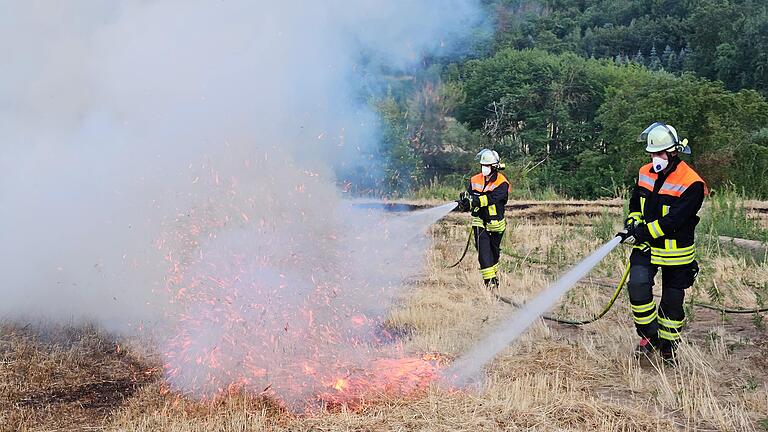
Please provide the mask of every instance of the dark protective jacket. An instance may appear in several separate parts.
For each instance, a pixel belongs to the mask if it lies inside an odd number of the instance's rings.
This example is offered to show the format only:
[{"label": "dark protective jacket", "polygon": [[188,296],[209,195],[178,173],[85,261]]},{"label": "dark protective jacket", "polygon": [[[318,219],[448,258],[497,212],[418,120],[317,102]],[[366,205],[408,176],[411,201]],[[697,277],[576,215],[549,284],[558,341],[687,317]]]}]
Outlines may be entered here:
[{"label": "dark protective jacket", "polygon": [[468,190],[472,197],[471,209],[472,219],[472,225],[485,228],[488,232],[503,232],[506,227],[506,222],[504,216],[505,206],[507,202],[510,188],[510,184],[504,175],[497,171],[491,174],[487,181],[482,173],[474,175],[470,180]]},{"label": "dark protective jacket", "polygon": [[651,264],[667,266],[684,265],[693,262],[695,258],[694,232],[699,220],[697,213],[702,205],[704,197],[708,192],[705,181],[688,165],[676,157],[671,162],[668,171],[660,173],[653,172],[651,163],[640,168],[637,183],[629,202],[629,216],[639,223],[636,233],[639,244],[633,247],[645,250],[650,249]]}]

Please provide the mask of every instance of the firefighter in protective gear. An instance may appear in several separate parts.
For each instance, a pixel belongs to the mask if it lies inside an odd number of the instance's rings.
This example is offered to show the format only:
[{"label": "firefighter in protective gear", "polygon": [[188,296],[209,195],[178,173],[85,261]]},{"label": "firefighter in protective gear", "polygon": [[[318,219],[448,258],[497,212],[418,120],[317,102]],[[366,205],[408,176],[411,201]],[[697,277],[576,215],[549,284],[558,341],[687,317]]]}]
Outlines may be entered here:
[{"label": "firefighter in protective gear", "polygon": [[462,210],[471,212],[473,232],[480,266],[480,272],[485,285],[492,289],[498,288],[498,282],[497,273],[502,239],[506,226],[504,215],[505,205],[508,199],[510,184],[506,178],[500,171],[504,167],[497,152],[484,148],[476,157],[481,166],[481,172],[471,177],[467,190],[460,195],[459,205]]},{"label": "firefighter in protective gear", "polygon": [[[653,161],[640,168],[637,183],[629,202],[629,213],[625,223],[625,229],[619,235],[624,243],[632,245],[628,289],[635,326],[641,340],[636,350],[637,354],[649,354],[657,349],[664,360],[673,363],[675,359],[675,349],[678,343],[685,318],[683,304],[686,289],[693,285],[699,267],[695,258],[694,231],[699,221],[697,214],[708,191],[704,180],[687,164],[680,159],[679,153],[691,154],[686,140],[680,141],[676,130],[671,126],[658,122],[645,129],[637,139],[644,144]],[[662,273],[662,295],[658,308],[652,293],[654,278],[660,268]]]}]

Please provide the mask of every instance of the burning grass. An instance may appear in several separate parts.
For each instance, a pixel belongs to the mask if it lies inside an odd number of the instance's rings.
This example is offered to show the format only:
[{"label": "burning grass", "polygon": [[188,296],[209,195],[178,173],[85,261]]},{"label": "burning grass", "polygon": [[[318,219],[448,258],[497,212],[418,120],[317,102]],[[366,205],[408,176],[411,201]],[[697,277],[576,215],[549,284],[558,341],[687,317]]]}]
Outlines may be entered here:
[{"label": "burning grass", "polygon": [[[139,345],[117,339],[92,327],[35,328],[6,324],[0,334],[0,425],[7,430],[69,430],[93,428],[118,431],[343,430],[414,430],[437,431],[490,430],[585,431],[760,430],[768,415],[768,337],[751,315],[722,316],[714,311],[696,309],[685,335],[680,367],[668,368],[656,361],[636,361],[630,354],[636,341],[625,295],[602,321],[580,328],[540,321],[488,367],[488,378],[481,390],[455,391],[434,385],[441,368],[469,347],[485,332],[514,311],[510,306],[499,302],[482,288],[472,252],[459,267],[447,270],[442,266],[458,257],[466,235],[461,215],[452,215],[432,229],[433,243],[422,278],[414,279],[373,334],[387,334],[386,344],[396,345],[403,355],[374,361],[370,365],[323,379],[323,389],[311,399],[320,409],[309,413],[290,411],[266,389],[230,388],[220,396],[202,401],[168,389],[161,378],[162,360],[142,355]],[[520,302],[531,297],[563,270],[602,242],[596,232],[607,229],[589,218],[583,221],[548,219],[514,221],[505,237],[501,294]],[[755,307],[768,280],[768,265],[720,248],[703,248],[703,273],[698,283],[698,300],[714,300],[704,296],[716,285],[726,306]],[[553,314],[583,319],[598,311],[610,293],[603,283],[617,280],[627,254],[616,251],[592,273],[592,279],[573,290]]]}]

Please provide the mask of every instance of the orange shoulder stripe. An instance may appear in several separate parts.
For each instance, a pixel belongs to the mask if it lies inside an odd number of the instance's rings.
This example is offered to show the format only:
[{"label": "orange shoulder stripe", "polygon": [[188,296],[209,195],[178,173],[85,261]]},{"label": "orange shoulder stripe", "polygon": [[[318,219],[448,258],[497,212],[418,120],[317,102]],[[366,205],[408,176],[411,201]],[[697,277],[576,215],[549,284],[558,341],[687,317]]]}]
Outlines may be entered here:
[{"label": "orange shoulder stripe", "polygon": [[693,184],[697,182],[702,182],[705,190],[705,195],[708,195],[708,189],[706,184],[702,178],[688,165],[684,162],[680,162],[677,168],[665,181],[659,191],[660,194],[664,194],[679,197]]},{"label": "orange shoulder stripe", "polygon": [[652,171],[652,163],[648,163],[639,169],[638,180],[638,185],[647,189],[652,192],[654,188],[655,180],[659,177],[656,173]]},{"label": "orange shoulder stripe", "polygon": [[471,182],[471,187],[473,191],[482,192],[483,192],[484,184],[484,179],[482,173],[480,173],[471,177],[470,184]]},{"label": "orange shoulder stripe", "polygon": [[498,172],[496,181],[494,183],[494,189],[495,189],[505,183],[507,183],[509,190],[509,182],[507,178],[500,172]]},{"label": "orange shoulder stripe", "polygon": [[494,190],[498,187],[505,183],[509,184],[508,180],[504,175],[499,172],[497,172],[496,180],[493,182],[486,185],[485,182],[484,177],[482,173],[474,175],[470,180],[471,186],[474,191],[481,192],[489,192]]}]

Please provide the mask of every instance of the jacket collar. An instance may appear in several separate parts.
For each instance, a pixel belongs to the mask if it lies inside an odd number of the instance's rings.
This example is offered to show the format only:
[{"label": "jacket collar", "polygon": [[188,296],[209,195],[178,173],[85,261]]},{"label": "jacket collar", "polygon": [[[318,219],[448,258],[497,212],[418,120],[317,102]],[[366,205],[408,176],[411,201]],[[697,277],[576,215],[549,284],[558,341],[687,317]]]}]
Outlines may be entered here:
[{"label": "jacket collar", "polygon": [[660,173],[660,176],[667,177],[676,170],[679,165],[681,162],[681,160],[679,156],[675,155],[670,161],[670,163],[668,167]]}]

